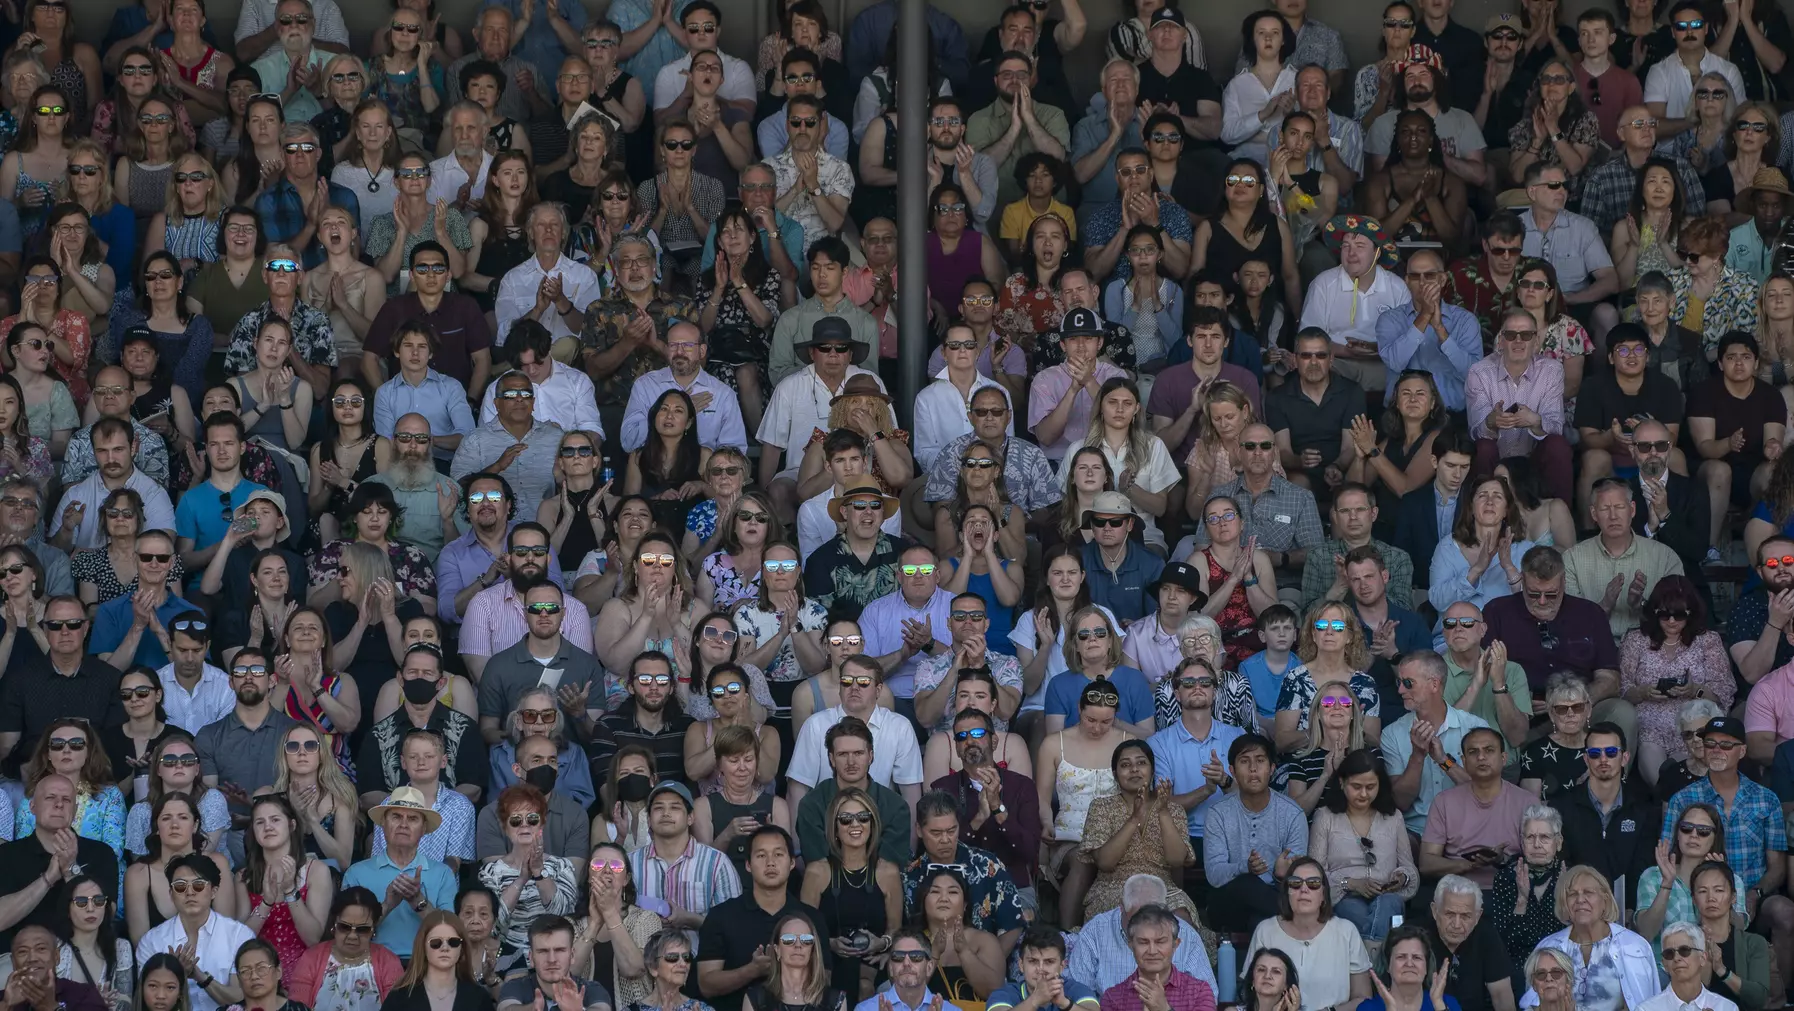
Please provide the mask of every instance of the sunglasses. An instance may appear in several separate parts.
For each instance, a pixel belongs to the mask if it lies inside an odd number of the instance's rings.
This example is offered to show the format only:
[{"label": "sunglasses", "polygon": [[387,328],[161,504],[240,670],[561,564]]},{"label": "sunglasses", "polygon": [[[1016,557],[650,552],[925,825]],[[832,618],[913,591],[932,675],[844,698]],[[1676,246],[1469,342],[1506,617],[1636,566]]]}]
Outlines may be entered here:
[{"label": "sunglasses", "polygon": [[421,33],[421,25],[408,24],[402,23],[394,22],[389,24],[389,30],[396,32],[413,35]]},{"label": "sunglasses", "polygon": [[1617,746],[1609,746],[1600,747],[1586,747],[1585,756],[1590,759],[1609,758],[1617,758],[1623,749]]},{"label": "sunglasses", "polygon": [[990,731],[982,727],[976,727],[961,731],[954,732],[954,740],[961,742],[968,740],[981,740],[989,735]]},{"label": "sunglasses", "polygon": [[529,545],[517,545],[508,549],[511,555],[528,558],[542,558],[547,556],[550,550],[547,546]]},{"label": "sunglasses", "polygon": [[1341,632],[1346,629],[1346,622],[1340,619],[1316,619],[1313,623],[1314,630],[1319,631],[1328,631]]},{"label": "sunglasses", "polygon": [[432,441],[432,437],[427,433],[416,433],[396,432],[393,437],[394,441],[404,443],[424,444]]},{"label": "sunglasses", "polygon": [[446,947],[451,950],[457,950],[462,947],[463,941],[459,936],[444,938],[430,938],[428,942],[429,947],[433,950],[441,950]]},{"label": "sunglasses", "polygon": [[1082,699],[1082,703],[1089,705],[1114,707],[1119,705],[1119,694],[1112,692],[1087,692]]},{"label": "sunglasses", "polygon": [[311,153],[317,151],[317,144],[310,142],[291,142],[284,145],[284,149],[288,154],[299,153]]},{"label": "sunglasses", "polygon": [[669,139],[663,140],[662,145],[665,150],[672,151],[676,150],[685,151],[691,151],[696,145],[696,141],[689,139],[681,140]]},{"label": "sunglasses", "polygon": [[1075,637],[1080,641],[1088,641],[1093,639],[1100,640],[1109,638],[1110,634],[1109,629],[1105,627],[1078,629]]},{"label": "sunglasses", "polygon": [[140,125],[165,125],[172,121],[173,115],[166,113],[157,113],[155,114],[145,113],[140,114],[138,118]]},{"label": "sunglasses", "polygon": [[508,389],[500,392],[496,395],[499,400],[530,400],[536,398],[532,389]]},{"label": "sunglasses", "polygon": [[1659,620],[1665,620],[1686,621],[1689,616],[1689,611],[1685,609],[1662,608],[1655,613]]},{"label": "sunglasses", "polygon": [[643,565],[650,566],[671,567],[675,561],[675,556],[669,553],[658,553],[648,552],[638,555],[638,562]]},{"label": "sunglasses", "polygon": [[1090,519],[1090,527],[1095,528],[1119,528],[1124,526],[1129,522],[1129,517],[1114,516],[1108,517],[1097,516]]},{"label": "sunglasses", "polygon": [[168,564],[173,557],[171,553],[155,553],[139,552],[138,559],[140,563],[145,563]]},{"label": "sunglasses", "polygon": [[983,611],[954,610],[950,612],[950,619],[954,621],[970,621],[975,622],[987,620],[987,612]]},{"label": "sunglasses", "polygon": [[1561,190],[1567,186],[1567,182],[1563,180],[1539,180],[1534,185],[1542,186],[1554,191]]},{"label": "sunglasses", "polygon": [[104,908],[109,900],[103,895],[97,896],[77,896],[70,899],[71,904],[76,908],[85,909],[90,907]]},{"label": "sunglasses", "polygon": [[1734,129],[1738,131],[1746,131],[1760,134],[1768,131],[1768,123],[1759,121],[1740,121],[1734,125]]},{"label": "sunglasses", "polygon": [[431,175],[431,171],[427,166],[409,167],[402,167],[395,170],[395,177],[402,179],[420,179],[427,178]]},{"label": "sunglasses", "polygon": [[232,668],[230,674],[234,677],[258,677],[265,676],[268,672],[268,668],[260,663],[251,665],[240,665]]},{"label": "sunglasses", "polygon": [[1713,826],[1699,824],[1682,821],[1677,824],[1678,831],[1684,834],[1691,834],[1701,838],[1708,838],[1713,836],[1715,831]]},{"label": "sunglasses", "polygon": [[848,344],[831,343],[827,344],[820,344],[814,345],[814,350],[821,353],[828,354],[845,354],[850,352],[851,348]]},{"label": "sunglasses", "polygon": [[739,633],[733,630],[717,628],[713,624],[702,628],[703,639],[718,640],[727,645],[732,645],[739,639]]},{"label": "sunglasses", "polygon": [[662,956],[662,961],[669,965],[683,963],[690,964],[695,961],[695,954],[689,952],[677,952],[667,953]]},{"label": "sunglasses", "polygon": [[799,117],[788,117],[788,126],[794,128],[814,128],[818,126],[819,118],[815,116]]},{"label": "sunglasses", "polygon": [[520,721],[525,724],[538,725],[551,725],[558,721],[558,710],[553,708],[548,709],[519,709],[519,715]]},{"label": "sunglasses", "polygon": [[532,615],[552,616],[561,614],[563,610],[563,605],[557,602],[547,601],[539,601],[526,604],[526,611]]},{"label": "sunglasses", "polygon": [[145,699],[151,697],[157,689],[147,686],[138,686],[133,688],[121,688],[118,693],[120,701],[130,701],[136,699]]},{"label": "sunglasses", "polygon": [[651,685],[666,686],[671,683],[671,677],[667,674],[648,674],[645,673],[636,675],[635,679],[638,684],[646,686]]},{"label": "sunglasses", "polygon": [[1213,677],[1201,676],[1187,676],[1176,679],[1176,687],[1181,689],[1204,688],[1213,688],[1217,682]]},{"label": "sunglasses", "polygon": [[200,760],[196,753],[186,753],[177,755],[169,754],[162,755],[159,760],[159,765],[164,768],[182,768],[199,766]]},{"label": "sunglasses", "polygon": [[470,492],[467,497],[468,504],[478,504],[487,502],[494,503],[501,503],[504,498],[504,492],[496,490]]},{"label": "sunglasses", "polygon": [[1698,954],[1704,954],[1706,949],[1684,945],[1682,946],[1670,947],[1666,946],[1662,948],[1662,954],[1665,960],[1681,960],[1690,958]]},{"label": "sunglasses", "polygon": [[764,569],[769,573],[796,573],[799,563],[794,559],[787,560],[770,560],[763,562]]},{"label": "sunglasses", "polygon": [[88,747],[85,736],[72,738],[54,737],[50,738],[47,743],[48,750],[52,752],[60,752],[65,750],[76,751],[84,751]]},{"label": "sunglasses", "polygon": [[48,631],[78,630],[85,626],[86,618],[79,619],[47,619],[40,622],[40,626]]},{"label": "sunglasses", "polygon": [[844,646],[859,647],[863,644],[864,640],[863,636],[857,635],[852,635],[844,636],[838,635],[836,636],[829,636],[826,640],[828,645],[838,647]]},{"label": "sunglasses", "polygon": [[814,935],[807,933],[798,934],[786,933],[779,936],[779,941],[782,945],[791,946],[802,944],[808,945],[814,943],[815,939]]},{"label": "sunglasses", "polygon": [[1480,619],[1467,617],[1459,617],[1457,618],[1446,618],[1442,620],[1442,627],[1448,630],[1461,628],[1466,629],[1471,629],[1480,623]]},{"label": "sunglasses", "polygon": [[937,570],[935,564],[905,564],[901,566],[901,571],[904,576],[931,575]]},{"label": "sunglasses", "polygon": [[1760,563],[1770,570],[1774,570],[1780,567],[1794,567],[1794,555],[1786,555],[1778,557],[1771,556],[1766,558]]},{"label": "sunglasses", "polygon": [[345,934],[358,935],[364,935],[371,934],[374,928],[372,924],[353,924],[338,920],[334,925],[336,932]]},{"label": "sunglasses", "polygon": [[[61,105],[55,105],[51,106],[40,106],[35,109],[36,114],[40,116],[58,116],[65,115],[67,111],[66,107]],[[51,5],[44,4],[46,7]]]},{"label": "sunglasses", "polygon": [[563,458],[587,458],[595,456],[596,452],[592,446],[585,445],[583,446],[568,446],[560,448],[559,456]]},{"label": "sunglasses", "polygon": [[[1247,452],[1256,451],[1273,451],[1276,447],[1275,442],[1270,440],[1257,442],[1242,440],[1240,444],[1242,450]],[[1329,353],[1321,353],[1315,357],[1324,358],[1331,357]]]},{"label": "sunglasses", "polygon": [[1243,185],[1250,186],[1256,186],[1259,180],[1256,176],[1243,174],[1231,174],[1226,176],[1224,182],[1229,186]]},{"label": "sunglasses", "polygon": [[1317,892],[1322,890],[1325,886],[1324,878],[1317,876],[1306,876],[1302,877],[1293,877],[1285,878],[1290,891],[1300,891],[1304,890]]},{"label": "sunglasses", "polygon": [[1654,441],[1634,441],[1634,453],[1643,452],[1655,454],[1667,454],[1671,448],[1670,440],[1658,440]]},{"label": "sunglasses", "polygon": [[315,753],[320,749],[320,743],[316,738],[304,740],[289,740],[284,743],[285,750],[288,754]]},{"label": "sunglasses", "polygon": [[1320,703],[1323,708],[1352,708],[1355,704],[1355,699],[1350,696],[1334,696],[1331,695],[1321,698]]},{"label": "sunglasses", "polygon": [[967,207],[966,202],[952,202],[950,203],[937,203],[934,208],[937,214],[964,213]]},{"label": "sunglasses", "polygon": [[865,688],[872,687],[876,681],[873,677],[865,675],[841,675],[840,680],[841,687],[858,687]]},{"label": "sunglasses", "polygon": [[362,80],[362,76],[361,72],[352,71],[343,73],[332,73],[331,78],[332,82],[337,84],[352,82],[358,82]]},{"label": "sunglasses", "polygon": [[743,473],[743,468],[739,465],[727,465],[725,466],[715,466],[709,469],[710,476],[738,476]]},{"label": "sunglasses", "polygon": [[1697,31],[1703,28],[1705,24],[1704,19],[1693,19],[1695,20],[1675,21],[1674,24],[1675,29],[1679,31]]},{"label": "sunglasses", "polygon": [[169,884],[170,890],[177,894],[184,894],[190,891],[197,893],[203,891],[209,886],[209,882],[201,878],[185,878],[181,879],[170,879]]},{"label": "sunglasses", "polygon": [[891,951],[889,957],[893,962],[907,962],[919,964],[929,961],[932,956],[928,951],[911,949],[902,951]]},{"label": "sunglasses", "polygon": [[98,174],[102,171],[100,166],[96,165],[68,165],[68,172],[71,174],[85,176],[93,176]]},{"label": "sunglasses", "polygon": [[532,812],[522,814],[513,814],[508,819],[508,827],[515,828],[527,826],[536,827],[541,824],[542,818],[539,814]]},{"label": "sunglasses", "polygon": [[715,698],[721,698],[727,695],[740,695],[745,689],[742,683],[738,681],[731,681],[724,684],[714,685],[709,689],[710,695]]},{"label": "sunglasses", "polygon": [[275,273],[297,273],[302,269],[296,261],[282,258],[268,261],[264,266],[267,271]]},{"label": "sunglasses", "polygon": [[873,814],[867,810],[858,812],[842,812],[837,814],[836,821],[838,825],[863,824],[869,824],[873,818]]}]

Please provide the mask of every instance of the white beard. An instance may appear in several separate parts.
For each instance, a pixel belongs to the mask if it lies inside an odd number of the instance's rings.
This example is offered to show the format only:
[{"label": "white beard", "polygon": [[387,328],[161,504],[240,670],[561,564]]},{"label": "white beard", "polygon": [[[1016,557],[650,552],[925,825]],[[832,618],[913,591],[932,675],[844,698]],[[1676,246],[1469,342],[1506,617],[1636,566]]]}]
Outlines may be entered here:
[{"label": "white beard", "polygon": [[429,460],[413,461],[398,459],[389,464],[386,474],[397,488],[407,491],[419,491],[434,485],[437,472]]}]

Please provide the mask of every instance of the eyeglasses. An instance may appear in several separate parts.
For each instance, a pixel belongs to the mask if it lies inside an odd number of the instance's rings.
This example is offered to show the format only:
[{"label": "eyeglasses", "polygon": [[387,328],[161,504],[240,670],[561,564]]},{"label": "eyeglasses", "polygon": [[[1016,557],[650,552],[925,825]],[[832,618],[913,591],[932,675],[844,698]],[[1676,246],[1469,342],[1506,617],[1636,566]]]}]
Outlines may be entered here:
[{"label": "eyeglasses", "polygon": [[200,765],[200,760],[196,753],[186,753],[177,755],[171,754],[163,754],[159,760],[159,765],[164,768],[185,768]]},{"label": "eyeglasses", "polygon": [[0,499],[0,504],[13,508],[33,509],[34,510],[38,508],[38,503],[35,499],[16,496],[7,496]]},{"label": "eyeglasses", "polygon": [[1341,632],[1346,629],[1346,624],[1344,620],[1338,619],[1316,619],[1313,623],[1313,627],[1315,631],[1328,631]]},{"label": "eyeglasses", "polygon": [[441,950],[446,947],[451,950],[459,950],[462,946],[463,940],[458,936],[443,938],[437,937],[429,939],[428,946],[433,950]]},{"label": "eyeglasses", "polygon": [[336,932],[345,934],[360,935],[371,934],[374,928],[372,924],[354,924],[339,920],[334,925]]},{"label": "eyeglasses", "polygon": [[48,631],[78,630],[84,627],[86,623],[85,617],[77,619],[48,619],[40,621],[40,627]]},{"label": "eyeglasses", "polygon": [[1677,824],[1678,831],[1683,834],[1691,834],[1701,838],[1708,838],[1713,836],[1715,831],[1713,826],[1682,821]]},{"label": "eyeglasses", "polygon": [[935,564],[903,564],[901,567],[901,573],[905,576],[932,575],[936,570]]},{"label": "eyeglasses", "polygon": [[968,740],[981,740],[991,733],[984,727],[976,727],[961,731],[954,732],[954,740],[960,742]]},{"label": "eyeglasses", "polygon": [[1129,522],[1129,517],[1115,516],[1098,516],[1090,518],[1089,525],[1093,528],[1118,528],[1123,527]]},{"label": "eyeglasses", "polygon": [[529,615],[555,616],[562,613],[563,607],[562,603],[551,601],[538,601],[527,604],[525,609]]},{"label": "eyeglasses", "polygon": [[639,565],[669,567],[675,563],[675,556],[668,553],[658,553],[649,552],[638,555]]},{"label": "eyeglasses", "polygon": [[[963,119],[959,116],[938,116],[930,118],[930,124],[935,127],[948,127],[959,126],[963,124]],[[786,76],[787,83],[791,83],[791,76]]]},{"label": "eyeglasses", "polygon": [[359,407],[363,406],[365,402],[365,398],[359,395],[351,396],[337,396],[332,398],[331,403],[337,407],[352,406]]},{"label": "eyeglasses", "polygon": [[286,740],[284,747],[287,754],[314,753],[320,749],[320,743],[316,738],[301,740]]},{"label": "eyeglasses", "polygon": [[873,686],[876,680],[874,677],[865,675],[841,675],[839,680],[842,687],[853,687],[868,688]]},{"label": "eyeglasses", "polygon": [[702,638],[709,640],[717,640],[726,645],[733,645],[738,639],[739,635],[735,630],[718,628],[712,624],[702,628]]},{"label": "eyeglasses", "polygon": [[203,891],[210,885],[204,878],[182,878],[180,879],[170,879],[169,884],[170,890],[177,894],[184,894],[190,891],[197,893]]},{"label": "eyeglasses", "polygon": [[508,827],[515,828],[526,826],[535,827],[540,826],[542,819],[540,815],[533,812],[522,814],[512,814],[508,819]]},{"label": "eyeglasses", "polygon": [[149,698],[155,693],[156,689],[149,686],[138,686],[133,688],[121,688],[118,692],[118,696],[121,702]]},{"label": "eyeglasses", "polygon": [[872,812],[866,811],[858,812],[842,812],[837,814],[836,819],[837,825],[864,824],[869,824],[873,818]]},{"label": "eyeglasses", "polygon": [[1598,747],[1590,746],[1585,749],[1585,755],[1588,759],[1613,758],[1618,757],[1622,750],[1619,746],[1611,746]]},{"label": "eyeglasses", "polygon": [[950,619],[954,621],[960,621],[979,622],[987,620],[987,611],[951,610]]},{"label": "eyeglasses", "polygon": [[1107,627],[1078,629],[1075,636],[1079,641],[1102,640],[1109,638],[1110,632]]},{"label": "eyeglasses", "polygon": [[709,693],[714,698],[721,698],[727,695],[739,695],[746,689],[740,681],[731,681],[724,684],[710,686]]}]

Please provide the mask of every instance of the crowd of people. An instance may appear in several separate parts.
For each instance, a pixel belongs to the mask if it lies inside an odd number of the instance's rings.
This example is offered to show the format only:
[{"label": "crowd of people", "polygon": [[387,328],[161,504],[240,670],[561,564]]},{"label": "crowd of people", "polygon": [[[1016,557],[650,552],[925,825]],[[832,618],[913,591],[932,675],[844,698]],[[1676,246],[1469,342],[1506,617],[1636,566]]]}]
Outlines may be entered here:
[{"label": "crowd of people", "polygon": [[[960,16],[929,6],[927,79],[898,80],[897,0],[865,4],[837,31],[819,0],[781,0],[757,50],[725,51],[746,12],[713,0],[489,0],[466,22],[405,0],[354,46],[337,0],[244,0],[231,39],[215,35],[200,0],[124,5],[98,45],[75,32],[66,0],[24,0],[0,20],[0,941],[6,1006],[21,1011],[1069,1011],[1518,1011],[1766,1011],[1794,993],[1788,826],[1794,788],[1794,283],[1783,262],[1794,165],[1794,31],[1774,0],[1636,0],[1569,13],[1544,0],[1466,27],[1446,0],[1388,0],[1375,56],[1355,66],[1339,33],[1293,0],[1245,16],[1231,71],[1175,1],[1021,0],[972,45]],[[925,90],[929,231],[898,235],[899,89]],[[925,343],[928,382],[898,419],[897,358]],[[927,332],[898,332],[899,299],[927,300]],[[899,242],[926,246],[926,275],[898,277]]]}]

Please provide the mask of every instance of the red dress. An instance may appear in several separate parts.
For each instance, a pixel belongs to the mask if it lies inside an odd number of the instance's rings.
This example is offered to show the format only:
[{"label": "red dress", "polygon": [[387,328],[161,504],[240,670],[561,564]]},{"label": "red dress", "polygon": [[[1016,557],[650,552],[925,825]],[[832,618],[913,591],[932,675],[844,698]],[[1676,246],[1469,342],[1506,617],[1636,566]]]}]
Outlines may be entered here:
[{"label": "red dress", "polygon": [[[290,975],[309,947],[299,933],[288,905],[282,903],[275,905],[257,936],[273,945],[280,957],[283,992],[291,983]],[[299,871],[301,882],[294,901],[304,902],[308,893],[309,883],[304,881],[306,867],[302,864]],[[263,897],[252,892],[249,896],[250,914],[267,901]]]},{"label": "red dress", "polygon": [[[1214,617],[1222,632],[1227,669],[1232,670],[1259,650],[1256,637],[1240,635],[1241,631],[1250,631],[1255,627],[1256,617],[1249,606],[1245,586],[1236,585],[1223,610]],[[1225,582],[1229,574],[1217,561],[1209,548],[1203,548],[1202,553],[1208,565],[1208,584],[1211,588],[1218,587]]]}]

